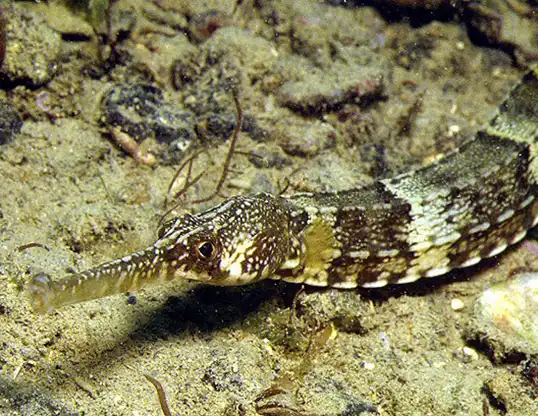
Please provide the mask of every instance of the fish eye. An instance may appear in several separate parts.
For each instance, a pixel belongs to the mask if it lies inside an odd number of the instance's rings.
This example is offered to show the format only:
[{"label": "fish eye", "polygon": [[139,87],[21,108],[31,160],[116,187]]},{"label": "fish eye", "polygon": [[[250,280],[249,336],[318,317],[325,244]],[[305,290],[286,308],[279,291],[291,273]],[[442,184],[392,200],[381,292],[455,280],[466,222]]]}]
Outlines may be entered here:
[{"label": "fish eye", "polygon": [[197,254],[199,258],[206,260],[210,260],[214,258],[216,254],[217,250],[215,245],[211,242],[207,241],[204,241],[196,245],[196,254]]}]

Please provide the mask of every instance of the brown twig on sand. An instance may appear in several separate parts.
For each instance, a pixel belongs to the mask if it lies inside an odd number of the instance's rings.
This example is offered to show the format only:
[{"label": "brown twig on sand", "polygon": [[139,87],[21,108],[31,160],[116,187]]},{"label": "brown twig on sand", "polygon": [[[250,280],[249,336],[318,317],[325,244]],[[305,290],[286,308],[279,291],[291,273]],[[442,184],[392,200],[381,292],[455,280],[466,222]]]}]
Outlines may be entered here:
[{"label": "brown twig on sand", "polygon": [[144,376],[155,388],[157,392],[158,397],[161,408],[162,411],[165,416],[172,416],[172,414],[168,405],[166,398],[165,392],[160,382],[151,376],[147,374],[144,374]]},{"label": "brown twig on sand", "polygon": [[144,152],[140,147],[139,143],[129,135],[123,132],[117,127],[111,127],[110,130],[112,137],[113,141],[119,146],[127,153],[133,157],[137,162],[150,166],[154,166],[156,162],[155,156],[150,153]]}]

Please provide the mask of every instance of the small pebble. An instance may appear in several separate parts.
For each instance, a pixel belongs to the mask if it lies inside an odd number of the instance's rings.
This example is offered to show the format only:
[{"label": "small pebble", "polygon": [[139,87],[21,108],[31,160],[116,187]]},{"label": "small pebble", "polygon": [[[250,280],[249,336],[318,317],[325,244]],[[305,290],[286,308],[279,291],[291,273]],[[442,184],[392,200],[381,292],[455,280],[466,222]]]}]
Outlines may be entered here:
[{"label": "small pebble", "polygon": [[318,154],[322,151],[333,146],[337,135],[336,129],[331,125],[317,120],[302,123],[296,122],[291,126],[288,124],[284,124],[278,127],[279,133],[275,133],[279,136],[278,143],[285,153],[293,156],[312,157]]},{"label": "small pebble", "polygon": [[248,157],[249,161],[255,166],[261,169],[264,168],[273,168],[275,167],[280,169],[292,163],[290,159],[285,155],[281,148],[272,148],[266,145],[261,145],[251,152]]},{"label": "small pebble", "polygon": [[446,367],[447,363],[442,361],[436,361],[431,364],[433,368],[440,369]]},{"label": "small pebble", "polygon": [[464,309],[465,307],[465,305],[461,299],[457,298],[451,300],[451,306],[452,310],[456,311],[460,311]]},{"label": "small pebble", "polygon": [[478,358],[478,353],[473,349],[469,347],[465,346],[466,347],[463,347],[461,351],[464,362],[468,362],[477,360]]},{"label": "small pebble", "polygon": [[375,364],[373,363],[367,362],[363,362],[362,365],[364,369],[369,370],[374,370],[375,368]]},{"label": "small pebble", "polygon": [[462,128],[458,125],[454,124],[449,126],[447,136],[449,137],[453,137],[459,133],[460,133],[461,129]]}]

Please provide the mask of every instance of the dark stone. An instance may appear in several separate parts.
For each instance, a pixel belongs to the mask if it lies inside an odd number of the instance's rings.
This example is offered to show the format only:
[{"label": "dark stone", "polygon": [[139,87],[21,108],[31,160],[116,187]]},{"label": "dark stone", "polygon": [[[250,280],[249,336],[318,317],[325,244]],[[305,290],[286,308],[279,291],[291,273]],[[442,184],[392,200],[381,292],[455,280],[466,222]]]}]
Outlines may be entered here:
[{"label": "dark stone", "polygon": [[221,142],[225,141],[231,137],[236,123],[236,117],[233,115],[225,114],[211,113],[200,122],[197,127],[197,133],[204,141],[209,143],[216,142]]},{"label": "dark stone", "polygon": [[195,125],[196,121],[193,113],[185,110],[179,105],[175,103],[170,103],[165,100],[163,92],[158,88],[150,85],[137,84],[133,85],[123,85],[112,88],[103,100],[102,105],[103,116],[101,121],[107,125],[118,128],[139,142],[153,136],[159,143],[168,144],[167,154],[163,154],[163,162],[168,163],[175,163],[189,144],[196,139]]},{"label": "dark stone", "polygon": [[538,356],[531,356],[530,358],[522,363],[522,368],[521,373],[528,381],[532,387],[538,399]]},{"label": "dark stone", "polygon": [[20,116],[17,111],[9,102],[5,101],[0,101],[0,144],[6,144],[14,140],[15,136],[20,132],[23,122]]},{"label": "dark stone", "polygon": [[189,112],[173,112],[163,107],[158,113],[158,122],[152,123],[156,139],[161,143],[166,143],[171,144],[178,140],[185,142],[189,142],[195,140],[196,136],[193,127],[195,122],[193,114]]},{"label": "dark stone", "polygon": [[140,141],[152,135],[152,127],[148,116],[153,116],[156,112],[158,107],[162,102],[162,93],[158,88],[147,85],[132,85],[130,86],[119,86],[112,88],[103,101],[103,107],[104,123],[120,129],[138,141]]},{"label": "dark stone", "polygon": [[243,122],[242,131],[248,133],[250,137],[254,140],[258,142],[263,142],[269,138],[269,133],[258,124],[256,119],[249,115],[245,115]]},{"label": "dark stone", "polygon": [[346,408],[341,414],[341,416],[357,416],[362,415],[367,413],[372,414],[379,414],[377,407],[370,403],[364,402],[358,402],[356,403],[350,403]]}]

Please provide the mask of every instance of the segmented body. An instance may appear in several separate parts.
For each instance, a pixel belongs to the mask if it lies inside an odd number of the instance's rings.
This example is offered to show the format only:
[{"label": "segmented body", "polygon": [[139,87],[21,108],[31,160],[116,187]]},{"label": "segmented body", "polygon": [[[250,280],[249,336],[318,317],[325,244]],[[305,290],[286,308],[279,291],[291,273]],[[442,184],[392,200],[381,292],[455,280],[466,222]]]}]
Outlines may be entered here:
[{"label": "segmented body", "polygon": [[146,285],[182,277],[220,285],[246,284],[266,278],[338,288],[378,287],[391,283],[409,283],[419,278],[442,275],[452,269],[474,265],[484,258],[498,255],[508,246],[521,240],[538,219],[538,163],[535,158],[538,135],[538,73],[534,70],[529,72],[500,106],[497,113],[486,127],[477,133],[476,138],[436,164],[358,189],[334,193],[300,194],[284,197],[264,194],[232,198],[204,213],[180,217],[166,224],[155,243],[149,248],[56,282],[44,275],[35,278],[29,288],[36,310],[46,311],[58,306],[136,289]]}]

